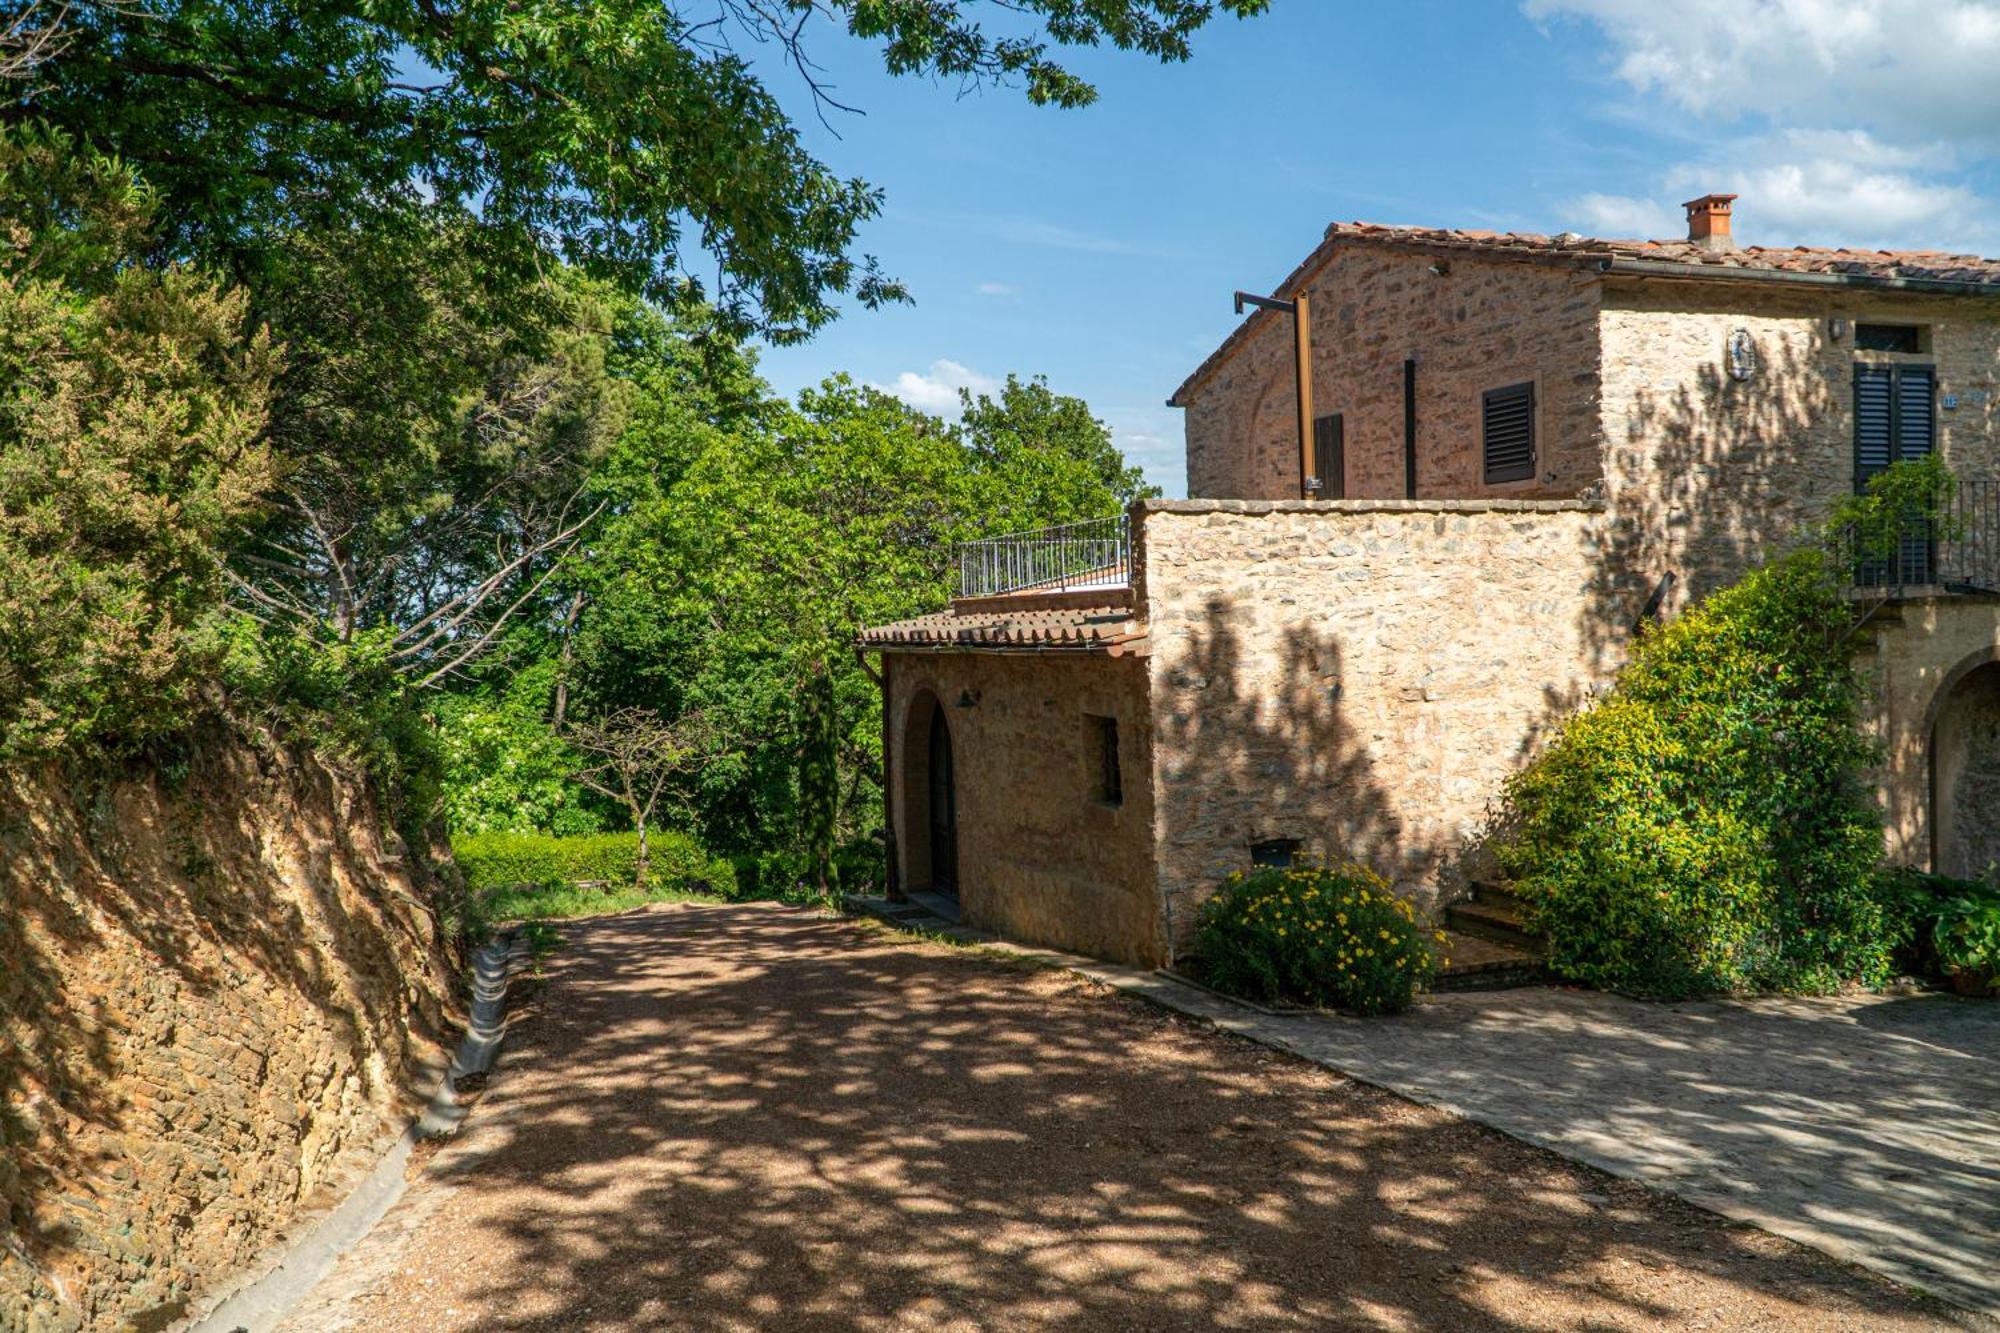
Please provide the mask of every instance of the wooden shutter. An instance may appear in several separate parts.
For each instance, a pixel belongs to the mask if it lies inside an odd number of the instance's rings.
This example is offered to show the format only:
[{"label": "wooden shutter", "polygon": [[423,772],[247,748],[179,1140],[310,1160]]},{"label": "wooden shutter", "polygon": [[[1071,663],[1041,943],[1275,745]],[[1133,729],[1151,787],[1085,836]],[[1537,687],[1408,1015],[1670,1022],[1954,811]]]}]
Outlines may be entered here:
[{"label": "wooden shutter", "polygon": [[1483,396],[1484,478],[1486,485],[1532,479],[1536,474],[1534,423],[1535,398],[1533,383],[1523,383],[1485,392]]},{"label": "wooden shutter", "polygon": [[1344,422],[1341,414],[1331,414],[1316,418],[1314,425],[1314,471],[1321,484],[1318,494],[1319,499],[1345,499],[1344,474]]},{"label": "wooden shutter", "polygon": [[[1856,364],[1855,369],[1855,482],[1857,493],[1865,488],[1869,479],[1897,462],[1924,458],[1935,449],[1935,369],[1929,366]],[[1908,532],[1889,561],[1866,561],[1857,569],[1857,582],[1865,586],[1929,583],[1935,578],[1935,543],[1928,523],[1913,514]]]},{"label": "wooden shutter", "polygon": [[1925,457],[1932,452],[1935,444],[1934,398],[1935,369],[1928,366],[1898,366],[1896,370],[1896,459],[1900,461]]},{"label": "wooden shutter", "polygon": [[1855,402],[1855,471],[1857,490],[1871,477],[1889,466],[1895,455],[1895,372],[1893,367],[1859,364],[1855,368],[1854,394]]}]

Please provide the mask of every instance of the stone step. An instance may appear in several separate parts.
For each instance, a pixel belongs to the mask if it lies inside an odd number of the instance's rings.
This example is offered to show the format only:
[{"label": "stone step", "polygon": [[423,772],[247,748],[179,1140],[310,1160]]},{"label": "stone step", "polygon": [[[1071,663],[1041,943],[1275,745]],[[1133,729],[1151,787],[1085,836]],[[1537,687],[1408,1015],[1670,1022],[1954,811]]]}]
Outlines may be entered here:
[{"label": "stone step", "polygon": [[1447,927],[1464,935],[1474,936],[1530,953],[1540,954],[1541,942],[1524,926],[1518,907],[1511,904],[1475,901],[1456,903],[1446,909]]},{"label": "stone step", "polygon": [[1519,914],[1522,908],[1522,900],[1510,885],[1499,881],[1487,880],[1474,880],[1472,886],[1474,903],[1509,909]]},{"label": "stone step", "polygon": [[1551,979],[1539,954],[1483,938],[1448,930],[1441,951],[1448,961],[1431,983],[1432,992],[1453,992],[1500,989],[1545,984]]}]

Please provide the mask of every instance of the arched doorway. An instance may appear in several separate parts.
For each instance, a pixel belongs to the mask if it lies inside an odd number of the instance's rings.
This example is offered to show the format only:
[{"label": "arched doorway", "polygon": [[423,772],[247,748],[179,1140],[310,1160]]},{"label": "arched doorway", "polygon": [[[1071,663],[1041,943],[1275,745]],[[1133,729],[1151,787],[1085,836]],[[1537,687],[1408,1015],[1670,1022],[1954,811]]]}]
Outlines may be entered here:
[{"label": "arched doorway", "polygon": [[1934,869],[1939,873],[1965,878],[1984,878],[2000,860],[2000,661],[1988,661],[1958,675],[1940,697],[1931,732],[1933,843]]},{"label": "arched doorway", "polygon": [[927,775],[925,810],[929,859],[929,886],[932,891],[954,898],[958,895],[958,877],[955,779],[951,739],[946,714],[941,703],[933,700],[928,722]]}]

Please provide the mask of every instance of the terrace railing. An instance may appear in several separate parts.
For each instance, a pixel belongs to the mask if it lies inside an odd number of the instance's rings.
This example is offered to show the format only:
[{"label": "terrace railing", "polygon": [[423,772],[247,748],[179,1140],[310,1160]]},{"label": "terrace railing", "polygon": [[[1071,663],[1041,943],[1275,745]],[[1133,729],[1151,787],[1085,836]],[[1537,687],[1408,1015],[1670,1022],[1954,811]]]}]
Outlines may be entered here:
[{"label": "terrace railing", "polygon": [[2000,592],[2000,479],[1961,480],[1953,497],[1935,519],[1913,519],[1895,552],[1885,557],[1857,560],[1855,582],[1858,587],[1888,591],[1915,586],[1939,586],[1954,592]]},{"label": "terrace railing", "polygon": [[982,597],[1017,592],[1123,587],[1132,574],[1129,519],[1122,515],[962,542],[955,549],[958,597]]}]

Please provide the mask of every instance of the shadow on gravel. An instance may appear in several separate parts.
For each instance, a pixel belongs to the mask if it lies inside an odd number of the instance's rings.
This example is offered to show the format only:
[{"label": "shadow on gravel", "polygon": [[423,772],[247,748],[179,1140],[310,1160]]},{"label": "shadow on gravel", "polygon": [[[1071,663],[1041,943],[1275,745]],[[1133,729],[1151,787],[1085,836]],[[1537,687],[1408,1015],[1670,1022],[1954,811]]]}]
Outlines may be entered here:
[{"label": "shadow on gravel", "polygon": [[478,1218],[454,1244],[507,1254],[500,1276],[465,1280],[482,1329],[609,1328],[1048,1326],[1125,1329],[1308,1326],[1464,1329],[1657,1327],[1930,1328],[1944,1321],[1908,1296],[1811,1254],[1587,1172],[1509,1139],[1130,1003],[1078,992],[1064,975],[1030,974],[796,914],[752,908],[681,907],[580,925],[556,957],[549,1004],[516,1038],[491,1143],[460,1186]]}]

